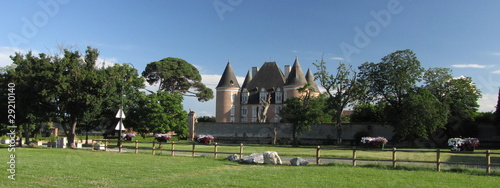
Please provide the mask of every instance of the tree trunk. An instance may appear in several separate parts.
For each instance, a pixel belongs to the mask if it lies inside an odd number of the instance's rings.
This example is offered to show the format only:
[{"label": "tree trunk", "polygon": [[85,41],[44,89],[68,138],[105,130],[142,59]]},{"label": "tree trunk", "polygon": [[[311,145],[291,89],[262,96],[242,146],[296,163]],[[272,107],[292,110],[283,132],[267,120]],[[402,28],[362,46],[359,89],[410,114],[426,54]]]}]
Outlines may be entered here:
[{"label": "tree trunk", "polygon": [[342,119],[341,121],[342,110],[340,110],[340,111],[336,113],[336,117],[337,121],[336,119],[337,135],[337,143],[338,145],[342,145],[343,140],[342,127]]},{"label": "tree trunk", "polygon": [[299,126],[294,123],[292,129],[292,146],[294,147],[298,147],[297,132],[297,126]]},{"label": "tree trunk", "polygon": [[74,143],[75,141],[76,134],[75,132],[77,121],[75,120],[73,120],[69,128],[66,122],[65,124],[64,120],[61,124],[61,125],[63,128],[64,132],[67,137],[69,146],[67,147],[72,148],[76,148]]},{"label": "tree trunk", "polygon": [[26,126],[24,134],[25,136],[25,142],[23,142],[29,146],[29,141],[30,143],[29,136],[30,138],[29,133],[29,125],[24,125]]},{"label": "tree trunk", "polygon": [[70,133],[68,136],[67,134],[68,138],[68,143],[70,148],[76,148],[75,143],[76,138],[76,134],[75,129],[76,131],[76,126],[77,122],[75,121],[74,121],[71,126]]}]

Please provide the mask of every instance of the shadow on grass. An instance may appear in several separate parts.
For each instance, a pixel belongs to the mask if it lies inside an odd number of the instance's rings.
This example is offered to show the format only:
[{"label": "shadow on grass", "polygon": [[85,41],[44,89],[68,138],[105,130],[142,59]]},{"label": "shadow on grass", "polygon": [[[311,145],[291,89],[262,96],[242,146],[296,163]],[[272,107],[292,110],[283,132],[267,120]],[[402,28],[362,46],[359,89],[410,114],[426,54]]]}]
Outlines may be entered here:
[{"label": "shadow on grass", "polygon": [[[435,168],[424,167],[410,166],[403,166],[401,165],[394,168],[390,165],[378,164],[369,164],[359,165],[355,167],[354,167],[350,164],[342,163],[327,163],[329,164],[324,164],[319,166],[328,167],[334,166],[341,167],[351,167],[356,168],[356,167],[367,168],[372,168],[384,170],[392,170],[413,171],[423,171],[436,172]],[[483,170],[475,169],[471,169],[463,167],[451,167],[453,168],[445,169],[441,169],[441,172],[457,173],[470,175],[485,176],[493,176],[500,177],[500,173],[495,171],[489,174],[488,174]]]}]

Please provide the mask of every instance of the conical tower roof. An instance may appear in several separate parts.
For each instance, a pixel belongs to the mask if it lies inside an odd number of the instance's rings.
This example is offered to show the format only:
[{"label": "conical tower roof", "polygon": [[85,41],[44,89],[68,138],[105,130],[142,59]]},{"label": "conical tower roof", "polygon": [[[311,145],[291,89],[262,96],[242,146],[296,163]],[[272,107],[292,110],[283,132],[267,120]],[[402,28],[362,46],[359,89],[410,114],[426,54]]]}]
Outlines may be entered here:
[{"label": "conical tower roof", "polygon": [[244,81],[241,88],[242,88],[242,89],[247,87],[248,83],[250,83],[252,79],[252,75],[250,71],[248,71]]},{"label": "conical tower roof", "polygon": [[286,80],[286,86],[295,86],[300,87],[304,86],[307,82],[306,77],[305,77],[299,62],[297,56],[288,76]]},{"label": "conical tower roof", "polygon": [[240,87],[237,80],[232,67],[229,61],[228,61],[227,65],[216,88],[238,88]]},{"label": "conical tower roof", "polygon": [[308,70],[305,77],[306,77],[306,80],[309,84],[310,82],[311,87],[316,91],[314,92],[319,92],[319,88],[316,82],[313,74],[311,70],[309,68]]}]

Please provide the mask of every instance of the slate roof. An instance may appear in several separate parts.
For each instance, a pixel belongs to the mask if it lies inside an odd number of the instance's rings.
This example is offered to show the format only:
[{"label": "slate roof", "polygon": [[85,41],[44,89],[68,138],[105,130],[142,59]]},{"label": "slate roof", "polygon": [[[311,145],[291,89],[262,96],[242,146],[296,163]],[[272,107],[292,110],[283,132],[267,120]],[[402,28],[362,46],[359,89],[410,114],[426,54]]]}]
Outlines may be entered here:
[{"label": "slate roof", "polygon": [[252,75],[250,71],[248,71],[244,81],[241,87],[242,89],[245,88],[252,79]]},{"label": "slate roof", "polygon": [[216,88],[222,88],[220,87],[229,88],[234,88],[232,87],[240,88],[240,85],[239,85],[235,75],[234,72],[234,71],[229,61],[228,61],[227,65]]},{"label": "slate roof", "polygon": [[[276,62],[265,62],[263,66],[259,70],[251,79],[248,83],[245,88],[249,91],[249,95],[248,104],[258,104],[260,96],[260,91],[263,87],[266,91],[271,93],[271,103],[274,103],[275,98],[274,93],[278,87],[283,91],[283,86],[285,83],[285,78],[283,73],[279,67]],[[247,80],[245,78],[245,83]]]},{"label": "slate roof", "polygon": [[300,87],[304,86],[307,82],[307,81],[300,65],[298,58],[296,58],[294,63],[289,74],[287,79],[285,85],[290,86]]},{"label": "slate roof", "polygon": [[314,75],[310,69],[308,69],[308,70],[305,77],[306,77],[306,81],[311,84],[311,87],[313,87],[314,91],[319,92],[320,92],[319,89],[319,88],[315,80]]}]

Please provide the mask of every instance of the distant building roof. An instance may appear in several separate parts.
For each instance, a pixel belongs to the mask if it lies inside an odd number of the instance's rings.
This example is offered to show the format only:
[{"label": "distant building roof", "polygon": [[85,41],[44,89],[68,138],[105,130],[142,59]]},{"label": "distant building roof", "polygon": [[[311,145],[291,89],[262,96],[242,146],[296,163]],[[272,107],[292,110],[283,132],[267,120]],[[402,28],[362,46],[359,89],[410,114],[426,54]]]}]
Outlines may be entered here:
[{"label": "distant building roof", "polygon": [[287,79],[286,80],[286,84],[284,85],[297,86],[301,87],[304,86],[307,82],[299,62],[298,59],[299,58],[296,58],[294,63],[289,74]]},{"label": "distant building roof", "polygon": [[314,90],[316,92],[320,92],[319,89],[319,88],[314,78],[314,76],[311,70],[309,68],[306,74],[306,78],[307,82],[311,84],[311,86]]},{"label": "distant building roof", "polygon": [[232,67],[229,61],[228,61],[227,65],[216,88],[222,87],[231,88],[233,87],[238,88],[240,87],[237,80]]}]

